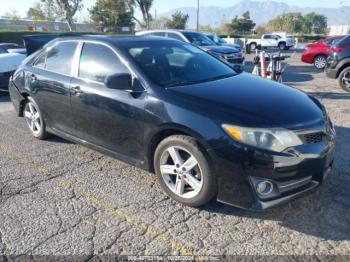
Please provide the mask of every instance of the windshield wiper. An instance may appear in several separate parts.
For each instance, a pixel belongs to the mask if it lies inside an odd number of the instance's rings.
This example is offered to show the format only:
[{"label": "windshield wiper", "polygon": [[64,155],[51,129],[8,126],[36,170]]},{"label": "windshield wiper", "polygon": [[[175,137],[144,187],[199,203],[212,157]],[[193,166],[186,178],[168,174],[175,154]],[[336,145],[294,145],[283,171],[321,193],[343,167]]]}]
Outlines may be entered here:
[{"label": "windshield wiper", "polygon": [[207,79],[198,80],[188,81],[183,81],[171,84],[165,86],[166,88],[171,87],[181,86],[190,85],[201,83],[207,82],[214,81],[230,77],[234,76],[237,74],[229,73],[231,74],[227,74],[211,78]]}]

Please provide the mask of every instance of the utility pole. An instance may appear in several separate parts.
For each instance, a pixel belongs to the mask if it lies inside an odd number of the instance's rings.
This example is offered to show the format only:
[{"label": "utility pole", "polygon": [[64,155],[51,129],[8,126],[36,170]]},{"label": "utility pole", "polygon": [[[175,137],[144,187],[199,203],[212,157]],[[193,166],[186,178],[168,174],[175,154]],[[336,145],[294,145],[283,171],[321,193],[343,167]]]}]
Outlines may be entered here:
[{"label": "utility pole", "polygon": [[200,5],[199,0],[197,0],[197,33],[199,30],[199,11]]}]

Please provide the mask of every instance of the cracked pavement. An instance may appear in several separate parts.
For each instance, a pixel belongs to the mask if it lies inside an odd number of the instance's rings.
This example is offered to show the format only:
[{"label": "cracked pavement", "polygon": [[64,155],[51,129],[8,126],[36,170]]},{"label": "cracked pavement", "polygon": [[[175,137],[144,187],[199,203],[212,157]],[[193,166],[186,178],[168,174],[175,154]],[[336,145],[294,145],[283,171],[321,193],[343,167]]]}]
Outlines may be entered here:
[{"label": "cracked pavement", "polygon": [[336,127],[337,135],[337,147],[335,159],[334,173],[324,185],[315,192],[285,205],[259,213],[248,212],[218,203],[214,201],[199,209],[184,206],[168,198],[161,190],[154,175],[78,145],[53,136],[45,141],[36,140],[30,134],[23,119],[15,117],[14,110],[6,97],[0,99],[0,254],[21,258],[21,255],[79,256],[88,260],[105,255],[288,255],[311,255],[317,258],[327,255],[350,255],[350,153],[350,95],[341,91],[335,80],[327,79],[323,74],[300,62],[300,54],[295,54],[286,72],[285,80],[288,84],[317,96],[325,105]]}]

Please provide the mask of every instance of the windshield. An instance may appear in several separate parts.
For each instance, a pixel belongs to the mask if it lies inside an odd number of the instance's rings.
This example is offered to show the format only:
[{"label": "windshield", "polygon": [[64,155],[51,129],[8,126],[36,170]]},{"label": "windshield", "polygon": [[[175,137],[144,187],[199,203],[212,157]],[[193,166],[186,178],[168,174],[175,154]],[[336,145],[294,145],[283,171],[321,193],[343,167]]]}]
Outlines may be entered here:
[{"label": "windshield", "polygon": [[200,33],[190,32],[186,32],[182,34],[188,39],[191,44],[198,46],[216,46],[217,44],[211,40],[211,39],[204,35]]},{"label": "windshield", "polygon": [[211,81],[229,77],[237,74],[232,68],[198,48],[191,45],[174,41],[151,41],[153,42],[129,43],[124,46],[124,51],[126,51],[141,69],[151,80],[159,85],[166,87],[185,85]]},{"label": "windshield", "polygon": [[225,41],[221,38],[216,35],[208,35],[207,37],[211,39],[211,40],[217,44],[226,44],[226,41]]}]

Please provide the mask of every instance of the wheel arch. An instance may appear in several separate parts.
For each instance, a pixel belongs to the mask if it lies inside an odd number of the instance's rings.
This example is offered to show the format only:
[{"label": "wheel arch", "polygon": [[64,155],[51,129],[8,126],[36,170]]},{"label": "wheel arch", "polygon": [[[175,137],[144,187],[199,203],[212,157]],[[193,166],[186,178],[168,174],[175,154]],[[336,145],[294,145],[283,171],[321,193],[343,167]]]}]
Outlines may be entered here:
[{"label": "wheel arch", "polygon": [[336,74],[337,78],[338,78],[343,70],[348,67],[350,67],[350,58],[343,60],[341,64],[339,65],[339,69],[337,71],[337,76]]},{"label": "wheel arch", "polygon": [[171,124],[170,125],[166,125],[162,126],[155,134],[154,133],[148,141],[150,141],[147,151],[147,158],[149,166],[149,171],[153,173],[155,172],[153,163],[155,151],[160,142],[166,138],[173,135],[180,135],[191,136],[197,141],[198,145],[208,159],[209,162],[210,160],[209,154],[207,154],[206,150],[209,146],[205,141],[198,133],[191,129],[187,127],[181,125],[177,125]]}]

